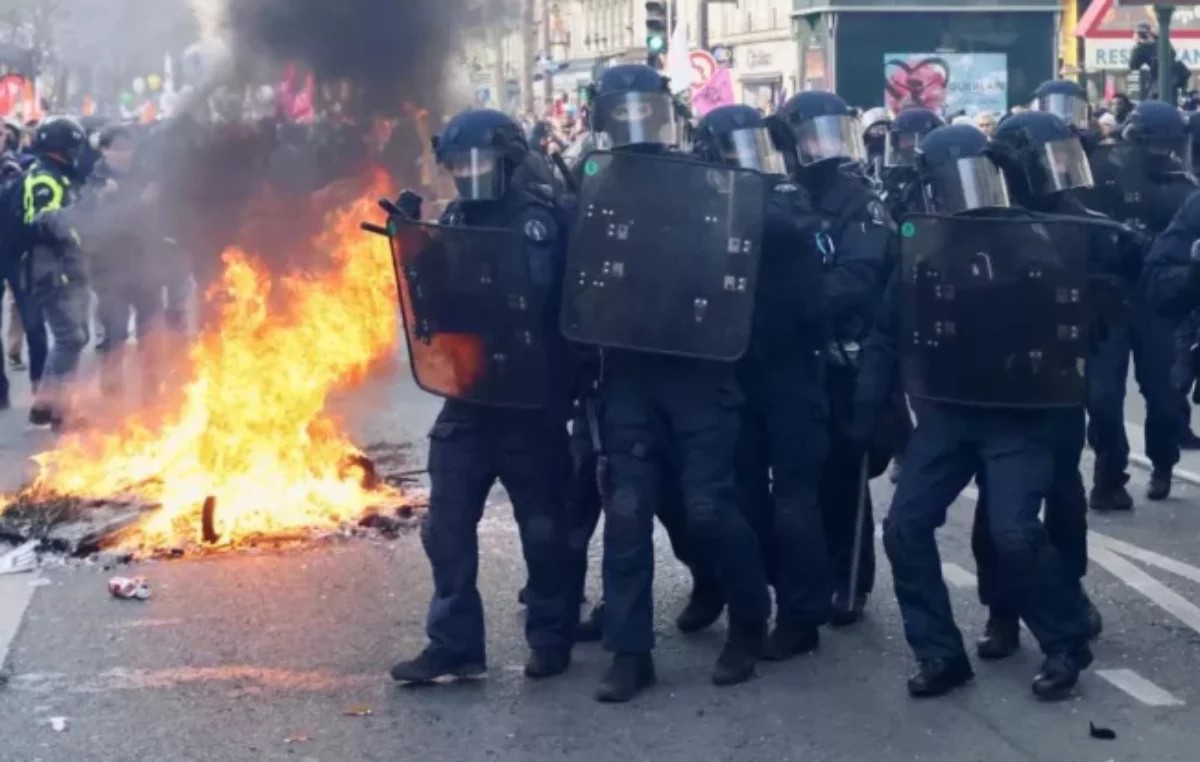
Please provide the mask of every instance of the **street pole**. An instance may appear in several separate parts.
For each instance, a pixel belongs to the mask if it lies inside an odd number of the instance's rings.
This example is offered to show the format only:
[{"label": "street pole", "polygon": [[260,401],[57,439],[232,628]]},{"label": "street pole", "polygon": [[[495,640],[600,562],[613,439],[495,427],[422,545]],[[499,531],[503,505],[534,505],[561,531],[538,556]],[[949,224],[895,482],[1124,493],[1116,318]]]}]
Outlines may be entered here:
[{"label": "street pole", "polygon": [[1158,4],[1155,8],[1158,24],[1157,50],[1158,54],[1158,86],[1159,100],[1169,103],[1174,103],[1172,82],[1173,78],[1173,66],[1174,62],[1170,44],[1170,29],[1174,10],[1174,6]]},{"label": "street pole", "polygon": [[551,30],[550,25],[551,19],[550,8],[551,0],[541,0],[540,29],[540,50],[545,52],[551,65],[543,72],[542,88],[543,108],[549,110],[553,103],[554,99],[553,77],[552,72],[554,60],[551,50]]},{"label": "street pole", "polygon": [[504,38],[503,29],[500,24],[493,24],[488,27],[489,42],[493,53],[493,63],[492,82],[494,107],[498,110],[504,111],[508,108],[507,97],[507,81],[505,75],[505,65],[503,43]]},{"label": "street pole", "polygon": [[697,26],[698,48],[703,51],[707,51],[709,47],[709,4],[708,0],[695,0],[697,7]]},{"label": "street pole", "polygon": [[534,101],[533,87],[535,51],[535,0],[522,0],[519,23],[522,61],[518,71],[522,110],[526,113],[532,113]]}]

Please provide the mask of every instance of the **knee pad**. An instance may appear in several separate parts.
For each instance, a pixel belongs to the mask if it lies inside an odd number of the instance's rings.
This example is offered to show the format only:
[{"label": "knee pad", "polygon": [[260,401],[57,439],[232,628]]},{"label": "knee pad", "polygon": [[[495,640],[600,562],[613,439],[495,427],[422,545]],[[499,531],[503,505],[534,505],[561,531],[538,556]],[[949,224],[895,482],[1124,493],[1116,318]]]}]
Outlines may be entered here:
[{"label": "knee pad", "polygon": [[653,512],[642,508],[643,499],[636,489],[627,486],[617,487],[608,503],[605,518],[606,536],[621,542],[639,542],[646,527],[647,520],[653,522]]}]

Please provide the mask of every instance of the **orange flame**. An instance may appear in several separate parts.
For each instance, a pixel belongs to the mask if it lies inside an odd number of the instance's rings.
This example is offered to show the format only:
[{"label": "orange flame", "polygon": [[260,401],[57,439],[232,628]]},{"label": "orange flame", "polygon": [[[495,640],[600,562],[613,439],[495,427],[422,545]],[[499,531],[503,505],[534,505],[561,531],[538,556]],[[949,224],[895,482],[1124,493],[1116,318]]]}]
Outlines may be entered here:
[{"label": "orange flame", "polygon": [[368,193],[332,212],[315,245],[333,264],[323,275],[292,273],[274,280],[253,257],[235,248],[224,252],[224,275],[208,295],[220,299],[213,328],[202,333],[189,350],[186,381],[169,409],[135,413],[109,433],[87,431],[64,438],[58,447],[35,458],[40,468],[31,493],[99,498],[128,494],[161,505],[124,543],[145,548],[167,547],[200,537],[202,505],[208,496],[215,498],[216,531],[224,545],[251,538],[329,527],[360,517],[373,506],[398,502],[399,495],[388,488],[369,489],[363,486],[361,468],[347,468],[347,459],[359,454],[340,422],[324,411],[331,393],[360,383],[374,364],[394,353],[398,340],[396,289],[386,241],[360,230],[359,222],[379,215],[372,200],[390,192],[381,172]]}]

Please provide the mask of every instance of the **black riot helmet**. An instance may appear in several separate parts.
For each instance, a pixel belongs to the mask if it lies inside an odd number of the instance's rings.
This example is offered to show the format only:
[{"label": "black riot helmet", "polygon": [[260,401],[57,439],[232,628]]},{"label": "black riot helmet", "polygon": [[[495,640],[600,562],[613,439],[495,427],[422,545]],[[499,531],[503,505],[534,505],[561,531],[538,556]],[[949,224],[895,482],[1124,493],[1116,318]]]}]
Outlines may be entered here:
[{"label": "black riot helmet", "polygon": [[993,137],[998,156],[1002,156],[1010,191],[1024,204],[1029,203],[1025,193],[1037,198],[1077,188],[1093,187],[1093,178],[1089,162],[1079,137],[1071,126],[1054,114],[1041,111],[1027,111],[1009,116],[1000,122]]},{"label": "black riot helmet", "polygon": [[51,158],[69,167],[75,167],[87,143],[87,132],[78,120],[68,116],[52,116],[41,123],[37,128],[33,145],[33,149],[39,156]]},{"label": "black riot helmet", "polygon": [[832,161],[840,164],[849,161],[863,161],[865,154],[860,125],[850,108],[838,95],[824,91],[806,91],[797,94],[784,103],[775,114],[776,119],[784,125],[792,145],[788,147],[801,167]]},{"label": "black riot helmet", "polygon": [[1059,117],[1070,126],[1084,132],[1089,128],[1090,110],[1086,92],[1079,84],[1073,81],[1060,79],[1043,82],[1034,92],[1031,108],[1038,111],[1051,113]]},{"label": "black riot helmet", "polygon": [[1154,175],[1191,173],[1192,152],[1192,137],[1189,133],[1187,118],[1175,107],[1162,101],[1144,101],[1139,103],[1128,119],[1123,131],[1123,140],[1137,147],[1149,173]]},{"label": "black riot helmet", "polygon": [[502,198],[512,174],[528,155],[528,146],[521,126],[509,116],[496,110],[467,110],[449,121],[441,135],[433,138],[433,148],[438,165],[452,174],[460,201],[493,201]]},{"label": "black riot helmet", "polygon": [[700,120],[692,134],[693,153],[706,162],[732,165],[769,174],[783,174],[787,171],[782,155],[774,144],[768,128],[767,122],[757,109],[744,105],[730,105],[713,109]]},{"label": "black riot helmet", "polygon": [[920,107],[909,107],[900,112],[892,122],[888,133],[884,160],[885,166],[909,166],[913,164],[917,147],[927,134],[945,125],[945,121],[939,115],[928,109]]},{"label": "black riot helmet", "polygon": [[646,65],[630,64],[608,68],[589,90],[591,106],[591,131],[596,134],[598,146],[611,149],[633,146],[669,146],[678,144],[676,105],[669,88],[668,81],[660,72]]},{"label": "black riot helmet", "polygon": [[927,211],[936,214],[954,214],[983,209],[1006,208],[1010,206],[1007,184],[1001,168],[991,159],[988,136],[972,125],[952,125],[934,128],[921,140],[914,154],[914,165],[919,176]]}]

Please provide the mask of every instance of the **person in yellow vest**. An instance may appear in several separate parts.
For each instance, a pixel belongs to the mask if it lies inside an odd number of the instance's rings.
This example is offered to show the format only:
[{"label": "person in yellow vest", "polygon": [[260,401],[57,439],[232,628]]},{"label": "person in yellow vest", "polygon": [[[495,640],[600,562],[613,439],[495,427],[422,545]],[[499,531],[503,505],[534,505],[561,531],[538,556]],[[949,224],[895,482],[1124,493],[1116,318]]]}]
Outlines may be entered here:
[{"label": "person in yellow vest", "polygon": [[78,235],[64,212],[78,197],[77,166],[87,140],[85,128],[72,117],[59,116],[48,119],[37,127],[33,149],[37,157],[25,176],[23,190],[22,277],[53,338],[53,344],[30,416],[30,423],[61,429],[68,421],[66,386],[75,374],[82,351],[89,341],[88,322],[89,297],[86,266]]}]

